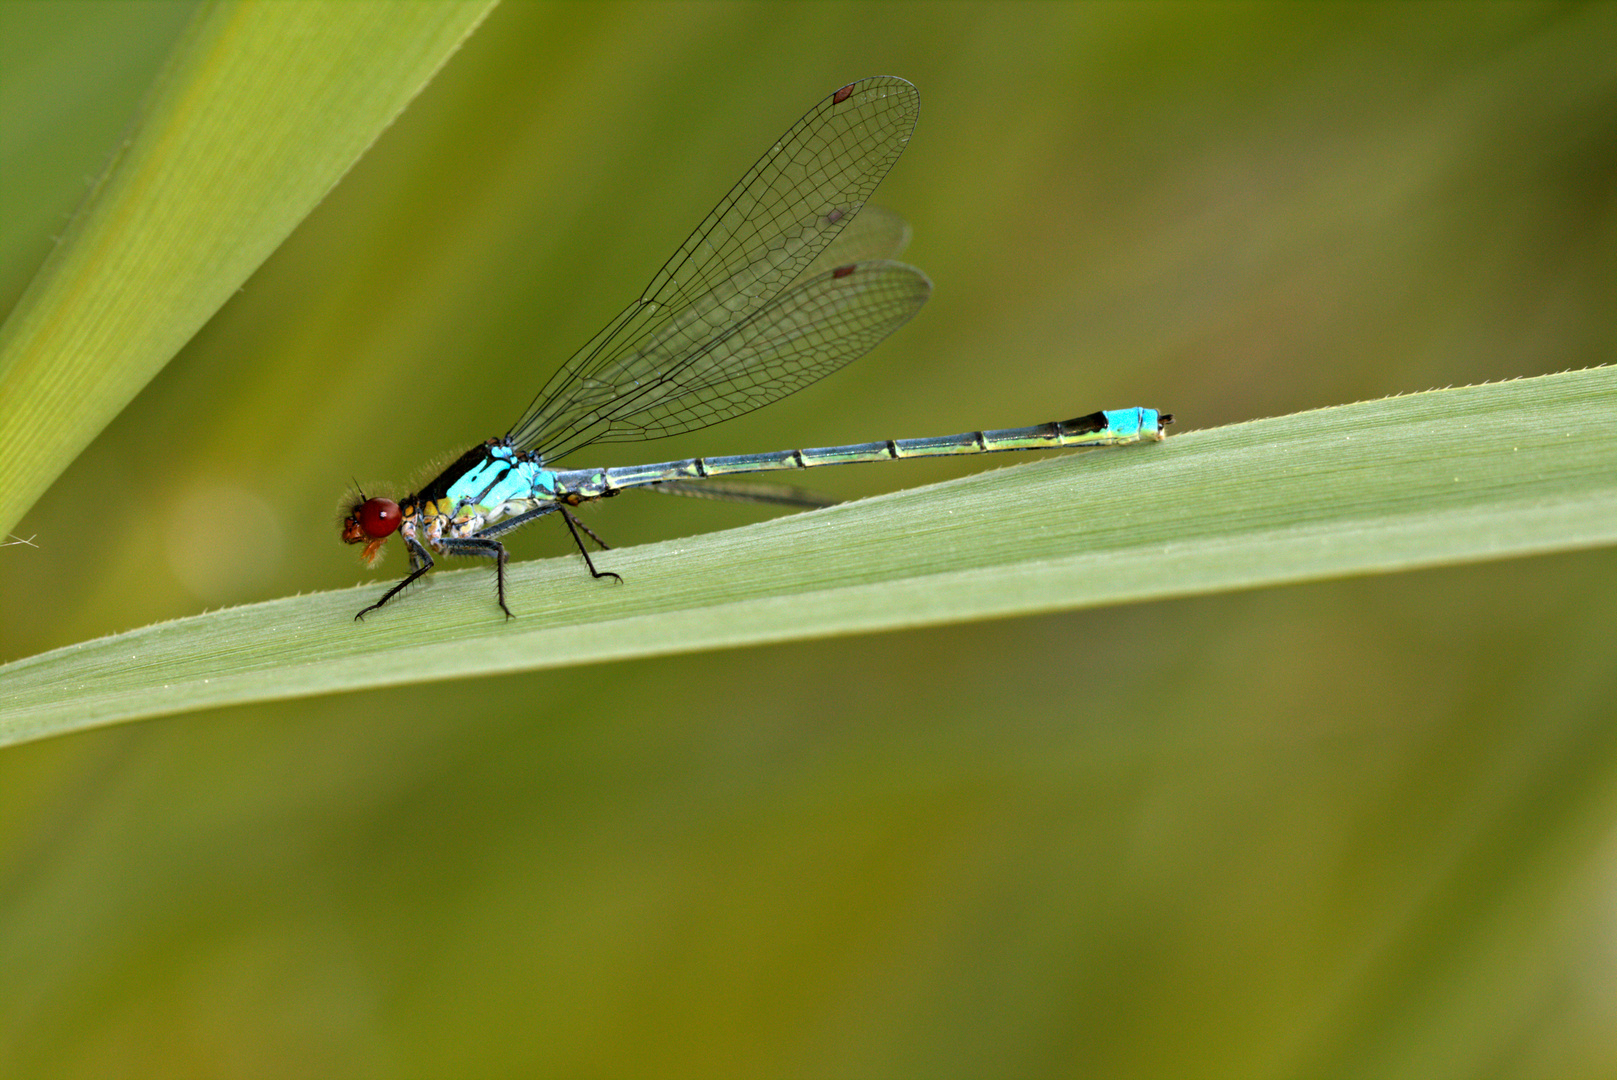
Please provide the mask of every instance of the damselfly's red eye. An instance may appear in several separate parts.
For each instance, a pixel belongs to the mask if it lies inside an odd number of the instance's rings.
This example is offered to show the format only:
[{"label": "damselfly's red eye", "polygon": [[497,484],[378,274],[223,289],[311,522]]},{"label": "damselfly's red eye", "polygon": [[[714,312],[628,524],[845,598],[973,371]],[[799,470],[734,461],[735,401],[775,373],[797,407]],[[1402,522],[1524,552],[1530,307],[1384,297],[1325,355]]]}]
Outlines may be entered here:
[{"label": "damselfly's red eye", "polygon": [[342,520],[340,528],[342,541],[350,545],[384,540],[398,529],[402,522],[402,515],[398,503],[384,498],[372,498],[351,504]]},{"label": "damselfly's red eye", "polygon": [[357,509],[355,516],[365,535],[372,539],[380,539],[388,537],[398,529],[402,521],[402,517],[398,503],[384,498],[370,498]]}]

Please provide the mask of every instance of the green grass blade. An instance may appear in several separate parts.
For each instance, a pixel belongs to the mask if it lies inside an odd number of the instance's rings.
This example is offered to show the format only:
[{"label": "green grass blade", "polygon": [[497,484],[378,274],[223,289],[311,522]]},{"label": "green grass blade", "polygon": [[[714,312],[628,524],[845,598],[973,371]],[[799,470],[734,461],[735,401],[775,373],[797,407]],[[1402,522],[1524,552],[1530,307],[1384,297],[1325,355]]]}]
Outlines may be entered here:
[{"label": "green grass blade", "polygon": [[493,5],[489,3],[379,3],[219,4],[202,9],[174,51],[121,150],[0,332],[0,535],[8,531],[52,481],[272,253],[437,71]]},{"label": "green grass blade", "polygon": [[509,577],[515,622],[499,617],[488,569],[434,574],[431,583],[357,625],[351,615],[378,595],[384,583],[218,611],[50,652],[0,668],[0,745],[136,718],[227,704],[688,651],[956,622],[1592,547],[1617,541],[1617,368],[1608,367],[1505,383],[1430,392],[1191,433],[1155,445],[1053,459],[703,537],[611,552],[604,562],[626,578],[622,586],[591,582],[572,557],[517,564]]}]

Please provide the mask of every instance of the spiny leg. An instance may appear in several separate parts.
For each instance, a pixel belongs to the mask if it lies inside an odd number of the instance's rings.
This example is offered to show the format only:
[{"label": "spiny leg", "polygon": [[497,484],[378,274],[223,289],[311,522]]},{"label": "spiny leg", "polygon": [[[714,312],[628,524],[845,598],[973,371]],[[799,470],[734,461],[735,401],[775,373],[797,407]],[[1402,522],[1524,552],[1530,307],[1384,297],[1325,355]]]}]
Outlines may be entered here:
[{"label": "spiny leg", "polygon": [[441,542],[446,553],[496,558],[498,602],[508,618],[515,617],[504,601],[504,571],[507,558],[506,550],[494,538],[514,530],[538,518],[559,510],[559,504],[549,503],[484,527],[471,537],[447,539]]},{"label": "spiny leg", "polygon": [[384,606],[391,599],[430,570],[434,564],[427,550],[413,539],[407,538],[406,542],[412,568],[411,572],[402,580],[389,589],[377,602],[363,609],[355,615],[355,621],[362,621],[365,615]]},{"label": "spiny leg", "polygon": [[602,550],[611,550],[611,546],[603,540],[580,518],[572,518],[574,524],[599,545]]},{"label": "spiny leg", "polygon": [[445,539],[439,542],[445,554],[457,556],[489,557],[496,560],[497,601],[507,618],[515,618],[505,602],[504,572],[507,560],[507,550],[497,541],[478,534],[470,537]]},{"label": "spiny leg", "polygon": [[555,503],[547,503],[536,508],[483,527],[474,534],[477,538],[491,539],[512,531],[538,518],[554,512],[560,507]]},{"label": "spiny leg", "polygon": [[578,531],[581,527],[606,550],[607,545],[570,513],[566,506],[558,504],[557,507],[560,511],[579,550],[592,576],[597,579],[611,577],[622,583],[621,576],[613,572],[598,571],[594,565]]}]

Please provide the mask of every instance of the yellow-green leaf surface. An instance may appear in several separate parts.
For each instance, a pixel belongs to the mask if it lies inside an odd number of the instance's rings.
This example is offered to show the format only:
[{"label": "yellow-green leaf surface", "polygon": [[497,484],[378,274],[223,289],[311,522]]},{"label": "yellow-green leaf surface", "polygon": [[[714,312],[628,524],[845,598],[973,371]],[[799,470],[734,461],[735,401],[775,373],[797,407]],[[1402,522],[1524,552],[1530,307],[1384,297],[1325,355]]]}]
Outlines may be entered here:
[{"label": "yellow-green leaf surface", "polygon": [[497,611],[487,570],[444,573],[358,625],[350,618],[381,586],[304,596],[210,613],[67,648],[0,668],[0,742],[16,742],[127,719],[226,704],[651,655],[954,622],[1590,547],[1617,541],[1616,368],[1420,394],[1189,434],[1158,445],[1060,458],[694,539],[614,552],[601,560],[625,579],[621,587],[590,581],[571,557],[513,566],[508,597],[520,617],[508,623]]},{"label": "yellow-green leaf surface", "polygon": [[273,252],[436,72],[486,14],[492,3],[386,2],[224,3],[202,7],[161,74],[126,139],[33,284],[0,330],[0,534],[8,530],[51,482]]}]

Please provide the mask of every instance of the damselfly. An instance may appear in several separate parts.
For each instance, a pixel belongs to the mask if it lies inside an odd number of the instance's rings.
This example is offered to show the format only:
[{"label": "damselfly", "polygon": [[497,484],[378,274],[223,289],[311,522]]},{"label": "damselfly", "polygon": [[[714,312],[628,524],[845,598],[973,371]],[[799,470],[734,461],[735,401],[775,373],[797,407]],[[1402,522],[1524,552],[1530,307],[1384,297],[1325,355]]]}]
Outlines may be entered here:
[{"label": "damselfly", "polygon": [[[355,617],[377,610],[434,566],[432,553],[494,559],[498,602],[506,614],[503,534],[558,511],[594,578],[621,577],[595,567],[578,529],[606,548],[570,511],[578,505],[640,487],[672,490],[706,478],[857,462],[1070,446],[1109,446],[1161,439],[1172,416],[1143,408],[1115,410],[1032,427],[621,467],[557,470],[555,461],[596,443],[647,440],[701,429],[778,400],[858,358],[910,319],[931,294],[925,274],[893,259],[907,238],[907,226],[892,216],[870,211],[849,226],[906,145],[918,117],[918,91],[904,79],[877,76],[846,85],[816,105],[762,156],[659,271],[643,294],[557,370],[509,432],[467,451],[425,487],[399,501],[358,494],[347,507],[340,534],[373,564],[388,537],[398,531],[407,547],[411,572]],[[812,499],[741,495],[809,506]]]}]

